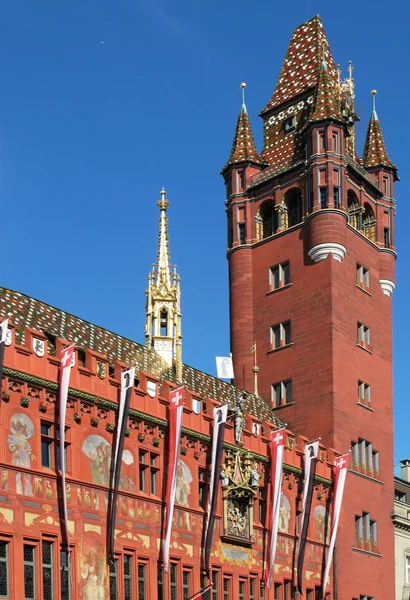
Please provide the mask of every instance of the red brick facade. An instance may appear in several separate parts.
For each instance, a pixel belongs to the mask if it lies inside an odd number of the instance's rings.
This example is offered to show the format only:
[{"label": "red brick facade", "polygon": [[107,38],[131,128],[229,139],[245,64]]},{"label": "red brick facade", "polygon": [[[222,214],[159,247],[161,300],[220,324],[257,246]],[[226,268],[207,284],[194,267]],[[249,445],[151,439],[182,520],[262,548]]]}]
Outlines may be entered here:
[{"label": "red brick facade", "polygon": [[[394,287],[394,184],[397,168],[389,161],[374,108],[364,154],[374,157],[367,172],[362,166],[354,147],[353,81],[333,82],[323,74],[334,69],[330,52],[303,55],[304,44],[316,44],[317,18],[295,30],[274,96],[281,97],[280,88],[285,86],[286,98],[263,111],[265,144],[261,155],[269,165],[255,176],[255,167],[243,161],[226,169],[228,227],[231,231],[228,252],[230,282],[231,344],[236,382],[253,391],[253,347],[256,343],[259,372],[259,394],[272,404],[276,414],[298,434],[320,439],[340,453],[349,450],[352,443],[363,443],[353,451],[337,545],[337,585],[339,598],[394,598],[394,542],[391,515],[393,508],[392,326],[391,297]],[[354,522],[363,513],[370,514],[370,521],[377,521],[377,533],[359,536],[360,521]],[[316,87],[309,83],[291,86],[290,81],[301,82],[307,71],[316,73]],[[363,461],[354,454],[363,449],[368,455]],[[366,400],[361,402],[360,390],[366,390]],[[296,61],[294,48],[302,48]],[[282,265],[282,281],[276,267]],[[383,143],[379,152],[374,146]]]}]

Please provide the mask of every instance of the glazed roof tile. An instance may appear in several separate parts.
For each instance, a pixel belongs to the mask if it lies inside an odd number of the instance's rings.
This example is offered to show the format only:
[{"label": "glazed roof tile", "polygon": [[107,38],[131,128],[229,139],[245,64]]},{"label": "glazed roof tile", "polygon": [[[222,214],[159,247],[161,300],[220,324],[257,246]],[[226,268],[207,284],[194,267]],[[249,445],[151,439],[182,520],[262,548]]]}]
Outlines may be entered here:
[{"label": "glazed roof tile", "polygon": [[257,151],[249,118],[245,104],[243,104],[238,118],[231,153],[229,159],[223,169],[224,172],[230,165],[237,163],[249,161],[258,164],[262,164],[261,157]]},{"label": "glazed roof tile", "polygon": [[384,166],[396,170],[396,166],[391,161],[388,156],[380,124],[375,110],[373,110],[369,124],[366,137],[362,161],[363,161],[363,166],[367,169],[373,167]]},{"label": "glazed roof tile", "polygon": [[320,17],[318,15],[296,28],[290,41],[284,61],[272,98],[263,110],[262,114],[267,112],[314,87],[317,83],[322,57],[322,47],[323,45],[328,68],[329,77],[336,85],[337,79],[337,72]]},{"label": "glazed roof tile", "polygon": [[342,118],[340,108],[340,96],[336,91],[336,86],[334,80],[328,73],[326,62],[323,62],[320,70],[313,109],[309,119],[310,122],[320,121],[327,119],[335,119],[340,121]]},{"label": "glazed roof tile", "polygon": [[[142,370],[159,379],[159,387],[161,392],[164,380],[176,382],[173,369],[154,351],[136,342],[130,340],[21,293],[0,287],[0,316],[9,315],[15,328],[16,344],[25,344],[25,327],[45,332],[69,341],[78,347],[93,350],[107,357],[110,364],[117,360],[136,366],[136,370]],[[183,365],[183,383],[193,392],[204,398],[211,398],[222,403],[235,404],[238,395],[242,393],[240,389],[215,377],[202,372],[187,365]],[[245,406],[248,411],[261,421],[265,419],[280,426],[282,423],[274,414],[270,406],[261,398],[247,392]],[[51,353],[49,343],[47,350]]]}]

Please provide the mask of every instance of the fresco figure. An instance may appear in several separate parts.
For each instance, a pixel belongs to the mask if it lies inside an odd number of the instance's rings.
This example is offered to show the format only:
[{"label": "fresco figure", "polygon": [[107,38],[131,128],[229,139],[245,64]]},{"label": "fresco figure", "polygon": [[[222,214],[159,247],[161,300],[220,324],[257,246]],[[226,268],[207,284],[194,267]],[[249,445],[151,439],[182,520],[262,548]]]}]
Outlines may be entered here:
[{"label": "fresco figure", "polygon": [[109,485],[110,470],[111,462],[111,447],[107,441],[100,435],[90,435],[83,441],[82,450],[90,459],[90,467],[92,482],[101,485]]},{"label": "fresco figure", "polygon": [[177,470],[177,475],[175,495],[175,502],[180,505],[184,506],[188,506],[188,497],[190,493],[190,484],[193,480],[192,475],[189,469],[186,464],[179,460]]},{"label": "fresco figure", "polygon": [[281,492],[281,498],[279,510],[279,517],[278,528],[280,532],[289,533],[289,528],[291,516],[291,507],[289,501],[283,492]]},{"label": "fresco figure", "polygon": [[[30,468],[31,464],[31,460],[37,460],[32,453],[31,445],[28,440],[34,433],[34,426],[30,418],[24,414],[18,413],[13,416],[10,423],[10,433],[7,439],[8,448],[12,455],[12,464],[18,466],[26,468]],[[33,489],[30,475],[16,472],[16,490],[17,494],[24,494],[28,496],[33,496]]]},{"label": "fresco figure", "polygon": [[94,547],[90,547],[87,555],[81,567],[81,577],[84,583],[82,590],[82,596],[83,600],[105,600],[104,577],[104,571],[101,564],[101,558],[99,561],[98,559],[96,551]]}]

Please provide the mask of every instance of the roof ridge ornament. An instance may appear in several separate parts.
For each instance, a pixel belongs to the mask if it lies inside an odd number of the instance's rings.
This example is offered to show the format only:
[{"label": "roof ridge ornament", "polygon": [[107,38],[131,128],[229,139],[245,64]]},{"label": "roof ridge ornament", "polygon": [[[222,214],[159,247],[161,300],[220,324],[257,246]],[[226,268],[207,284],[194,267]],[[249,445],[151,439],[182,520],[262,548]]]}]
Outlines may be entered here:
[{"label": "roof ridge ornament", "polygon": [[241,112],[246,113],[247,115],[247,111],[245,101],[245,89],[247,84],[244,82],[243,81],[240,85],[240,87],[242,90],[242,107]]},{"label": "roof ridge ornament", "polygon": [[374,120],[378,120],[378,118],[376,110],[376,98],[377,90],[373,89],[372,91],[371,89],[372,101],[372,108],[371,119]]}]

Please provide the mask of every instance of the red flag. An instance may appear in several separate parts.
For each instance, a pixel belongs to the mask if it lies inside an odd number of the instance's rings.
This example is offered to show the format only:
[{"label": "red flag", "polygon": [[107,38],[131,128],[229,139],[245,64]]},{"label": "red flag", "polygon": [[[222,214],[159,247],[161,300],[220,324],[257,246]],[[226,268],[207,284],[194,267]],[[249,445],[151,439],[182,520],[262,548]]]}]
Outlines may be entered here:
[{"label": "red flag", "polygon": [[327,582],[330,570],[337,532],[345,483],[349,460],[349,452],[337,458],[334,463],[335,468],[334,473],[333,513],[332,518],[332,529],[331,536],[323,579],[323,599],[325,599]]},{"label": "red flag", "polygon": [[59,379],[59,390],[60,394],[59,405],[60,431],[60,461],[62,484],[62,491],[63,505],[65,542],[68,544],[69,539],[67,506],[65,474],[65,427],[67,400],[70,375],[75,350],[74,346],[67,347],[69,348],[64,349],[60,364]]},{"label": "red flag", "polygon": [[267,587],[270,588],[272,584],[278,532],[279,515],[283,469],[284,445],[284,428],[272,431],[271,439],[269,443],[271,463],[270,464],[270,491],[269,514],[269,521],[270,539],[268,551],[268,560]]},{"label": "red flag", "polygon": [[165,534],[163,548],[163,559],[165,572],[169,570],[169,552],[172,524],[172,520],[174,505],[177,474],[181,430],[183,407],[184,387],[182,386],[170,392],[169,417],[169,446],[167,472],[166,503],[166,510],[167,508]]}]

